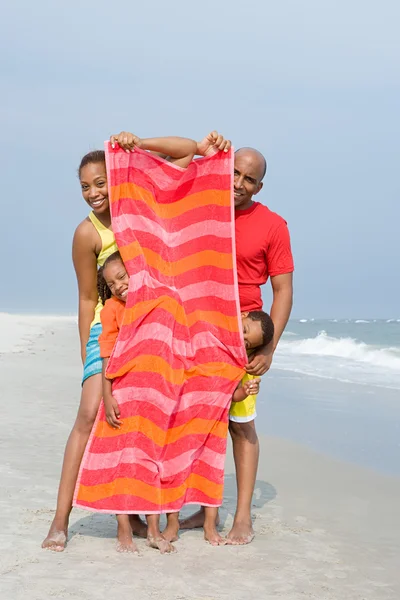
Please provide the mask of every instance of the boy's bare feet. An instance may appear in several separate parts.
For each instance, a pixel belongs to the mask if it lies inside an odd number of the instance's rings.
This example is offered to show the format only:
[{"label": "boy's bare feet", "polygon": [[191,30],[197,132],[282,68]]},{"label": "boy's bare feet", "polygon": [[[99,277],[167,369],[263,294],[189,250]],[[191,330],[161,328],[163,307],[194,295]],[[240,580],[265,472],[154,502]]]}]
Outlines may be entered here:
[{"label": "boy's bare feet", "polygon": [[129,520],[131,528],[133,535],[135,535],[142,538],[146,538],[147,536],[147,525],[141,520],[140,516],[136,514],[131,514],[133,515],[129,515]]},{"label": "boy's bare feet", "polygon": [[205,540],[213,546],[219,546],[227,544],[227,540],[221,536],[217,530],[215,523],[210,523],[204,522],[204,536]]},{"label": "boy's bare feet", "polygon": [[117,544],[116,546],[117,552],[125,553],[127,552],[138,553],[137,547],[132,538],[132,528],[131,530],[130,520],[128,515],[117,515],[118,526],[117,537]]},{"label": "boy's bare feet", "polygon": [[147,537],[147,545],[152,548],[158,549],[161,554],[172,553],[176,552],[176,548],[167,540],[161,535],[156,537],[149,535]]},{"label": "boy's bare feet", "polygon": [[255,536],[251,521],[245,520],[241,521],[235,519],[231,530],[228,534],[226,539],[228,544],[233,545],[244,545],[248,544],[252,542]]},{"label": "boy's bare feet", "polygon": [[179,525],[179,513],[178,512],[174,513],[169,513],[167,516],[167,525],[162,534],[162,535],[167,541],[172,542],[177,541],[179,537],[178,535],[180,526]]},{"label": "boy's bare feet", "polygon": [[68,527],[68,523],[63,525],[56,523],[54,519],[51,525],[47,536],[42,543],[42,548],[50,550],[57,552],[62,552],[65,548],[67,543]]}]

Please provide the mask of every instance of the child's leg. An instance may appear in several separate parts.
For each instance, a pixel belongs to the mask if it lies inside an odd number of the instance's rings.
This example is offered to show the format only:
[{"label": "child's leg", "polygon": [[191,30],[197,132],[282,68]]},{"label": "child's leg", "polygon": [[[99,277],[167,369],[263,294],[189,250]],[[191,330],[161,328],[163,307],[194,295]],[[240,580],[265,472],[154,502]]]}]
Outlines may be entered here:
[{"label": "child's leg", "polygon": [[204,507],[204,513],[205,517],[204,524],[204,534],[205,540],[209,542],[213,546],[223,545],[227,544],[227,540],[220,536],[217,530],[218,507]]},{"label": "child's leg", "polygon": [[118,530],[117,533],[117,552],[132,552],[137,553],[138,551],[137,547],[132,538],[132,528],[131,528],[129,515],[119,514],[121,515],[117,515]]},{"label": "child's leg", "polygon": [[[205,515],[203,506],[201,506],[199,510],[180,522],[179,525],[180,529],[189,529],[200,528],[204,526]],[[218,513],[216,521],[216,525],[218,526],[220,521],[219,515]]]},{"label": "child's leg", "polygon": [[165,539],[170,542],[178,541],[179,525],[179,515],[178,511],[173,513],[167,513],[167,525],[162,534]]},{"label": "child's leg", "polygon": [[158,513],[153,515],[146,515],[147,525],[148,525],[147,536],[147,542],[148,546],[160,550],[161,554],[175,552],[176,550],[172,544],[164,538],[160,531],[159,526],[160,516]]}]

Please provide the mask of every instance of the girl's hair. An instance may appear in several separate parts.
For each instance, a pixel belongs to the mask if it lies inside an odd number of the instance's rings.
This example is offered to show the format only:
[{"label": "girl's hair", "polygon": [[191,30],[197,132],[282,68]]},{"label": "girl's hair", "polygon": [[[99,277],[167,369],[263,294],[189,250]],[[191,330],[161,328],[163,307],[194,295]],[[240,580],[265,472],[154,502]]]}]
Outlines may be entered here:
[{"label": "girl's hair", "polygon": [[82,168],[89,164],[98,163],[105,163],[105,152],[102,150],[95,150],[91,152],[90,152],[83,157],[78,168],[78,176],[80,176]]},{"label": "girl's hair", "polygon": [[109,256],[105,261],[102,267],[98,268],[97,279],[97,284],[98,294],[103,304],[105,304],[106,300],[112,297],[111,292],[104,278],[103,273],[105,267],[110,263],[119,260],[123,265],[123,260],[118,250]]}]

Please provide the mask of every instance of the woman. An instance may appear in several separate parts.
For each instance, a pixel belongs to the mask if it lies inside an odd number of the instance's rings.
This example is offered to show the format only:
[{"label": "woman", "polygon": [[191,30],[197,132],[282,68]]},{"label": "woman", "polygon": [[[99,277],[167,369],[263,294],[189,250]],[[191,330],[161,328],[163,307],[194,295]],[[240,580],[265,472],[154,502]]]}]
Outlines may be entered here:
[{"label": "woman", "polygon": [[[97,271],[109,255],[117,250],[111,227],[111,222],[104,151],[94,151],[84,156],[78,170],[83,198],[92,210],[89,216],[77,226],[73,241],[73,261],[78,283],[79,297],[79,330],[82,360],[84,367],[81,398],[77,417],[66,446],[58,494],[56,513],[47,536],[42,544],[43,548],[60,552],[64,550],[67,540],[69,516],[72,508],[72,499],[81,461],[102,397],[102,363],[99,350],[98,337],[101,332],[100,313],[102,306],[97,293]],[[136,146],[142,149],[161,154],[179,166],[185,165],[196,154],[205,155],[214,149],[228,151],[231,143],[214,131],[198,144],[191,139],[175,137],[140,139],[129,133],[123,132],[109,140],[113,144],[117,143],[128,152]],[[137,515],[131,515],[130,520],[133,534],[146,536],[146,528]],[[118,537],[121,544],[126,545],[125,533],[118,530]]]}]

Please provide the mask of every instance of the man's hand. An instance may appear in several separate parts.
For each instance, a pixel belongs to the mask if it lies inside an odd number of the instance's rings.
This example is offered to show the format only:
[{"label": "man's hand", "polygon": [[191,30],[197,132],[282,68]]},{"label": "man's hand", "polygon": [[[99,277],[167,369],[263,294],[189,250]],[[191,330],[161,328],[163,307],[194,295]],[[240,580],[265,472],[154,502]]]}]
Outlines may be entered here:
[{"label": "man's hand", "polygon": [[141,148],[141,139],[133,134],[128,132],[122,132],[115,135],[110,136],[110,142],[113,149],[117,144],[128,153],[136,147]]},{"label": "man's hand", "polygon": [[122,423],[120,419],[120,412],[118,404],[112,395],[105,395],[103,398],[105,409],[106,419],[109,425],[115,429],[119,429]]},{"label": "man's hand", "polygon": [[253,375],[257,376],[261,376],[265,374],[270,368],[272,362],[273,356],[273,352],[269,346],[258,350],[252,355],[249,363],[245,367],[247,373]]},{"label": "man's hand", "polygon": [[216,131],[213,131],[205,137],[202,141],[197,143],[197,154],[201,156],[206,156],[214,153],[220,151],[228,152],[231,146],[231,140],[225,140],[223,136]]}]

